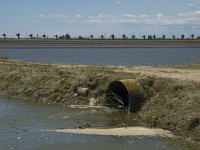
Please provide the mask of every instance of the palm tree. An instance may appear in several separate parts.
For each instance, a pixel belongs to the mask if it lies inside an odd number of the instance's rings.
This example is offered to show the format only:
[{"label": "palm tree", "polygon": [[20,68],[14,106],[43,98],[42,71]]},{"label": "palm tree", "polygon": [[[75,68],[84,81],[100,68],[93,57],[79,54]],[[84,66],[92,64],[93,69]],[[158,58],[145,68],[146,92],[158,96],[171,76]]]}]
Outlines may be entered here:
[{"label": "palm tree", "polygon": [[77,38],[80,40],[83,39],[81,35]]},{"label": "palm tree", "polygon": [[45,39],[46,38],[46,34],[44,34],[41,36]]},{"label": "palm tree", "polygon": [[17,33],[16,35],[19,40],[20,38],[20,33]]},{"label": "palm tree", "polygon": [[174,35],[172,37],[174,41],[176,38],[176,36]]},{"label": "palm tree", "polygon": [[164,41],[166,39],[166,35],[164,35],[162,37]]},{"label": "palm tree", "polygon": [[191,38],[194,39],[194,34],[193,35],[192,33]]},{"label": "palm tree", "polygon": [[135,40],[136,36],[134,35],[132,35],[132,39]]},{"label": "palm tree", "polygon": [[116,39],[115,38],[114,34],[112,34],[111,37],[112,40]]},{"label": "palm tree", "polygon": [[153,36],[152,38],[152,35],[148,35],[147,39],[148,37],[148,40],[152,40]]},{"label": "palm tree", "polygon": [[146,37],[146,36],[144,35],[142,36],[145,41]]},{"label": "palm tree", "polygon": [[58,35],[56,35],[58,34],[54,35],[55,38],[58,39]]},{"label": "palm tree", "polygon": [[181,37],[182,40],[186,37],[182,34]]},{"label": "palm tree", "polygon": [[66,34],[65,37],[67,39],[71,39],[71,36],[68,34]]},{"label": "palm tree", "polygon": [[29,34],[29,37],[32,39],[33,38],[33,34]]},{"label": "palm tree", "polygon": [[4,38],[5,40],[6,38],[6,34],[4,32],[2,35]]},{"label": "palm tree", "polygon": [[90,35],[90,39],[93,39],[95,37],[92,35]]},{"label": "palm tree", "polygon": [[122,37],[125,41],[126,38],[126,35],[124,34],[123,33]]},{"label": "palm tree", "polygon": [[100,36],[102,40],[104,39],[104,35],[102,35]]},{"label": "palm tree", "polygon": [[156,40],[156,35],[153,35],[153,39]]}]

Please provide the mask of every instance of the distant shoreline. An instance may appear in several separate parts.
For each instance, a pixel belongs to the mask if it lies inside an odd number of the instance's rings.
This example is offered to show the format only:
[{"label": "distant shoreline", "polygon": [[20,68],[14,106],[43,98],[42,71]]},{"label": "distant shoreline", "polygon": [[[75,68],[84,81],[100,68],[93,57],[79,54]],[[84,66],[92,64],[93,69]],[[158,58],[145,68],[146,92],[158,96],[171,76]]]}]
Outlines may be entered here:
[{"label": "distant shoreline", "polygon": [[0,39],[0,48],[19,47],[45,47],[71,47],[101,47],[99,48],[106,47],[110,48],[109,47],[134,48],[146,48],[159,47],[157,48],[164,47],[175,47],[179,48],[185,47],[200,48],[200,40],[73,40],[69,40],[63,39],[65,40],[47,39]]}]

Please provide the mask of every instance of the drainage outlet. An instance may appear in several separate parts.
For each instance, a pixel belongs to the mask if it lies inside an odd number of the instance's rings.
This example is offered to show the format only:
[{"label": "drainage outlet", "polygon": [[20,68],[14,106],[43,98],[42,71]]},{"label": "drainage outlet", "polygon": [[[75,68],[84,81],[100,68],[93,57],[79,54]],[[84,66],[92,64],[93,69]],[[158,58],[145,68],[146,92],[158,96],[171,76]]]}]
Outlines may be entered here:
[{"label": "drainage outlet", "polygon": [[139,83],[132,79],[125,79],[127,80],[123,80],[115,81],[111,82],[106,91],[106,97],[105,95],[106,103],[106,104],[108,107],[125,109],[130,111],[131,112],[135,112],[140,110],[145,100],[145,93],[143,89],[140,85]]}]

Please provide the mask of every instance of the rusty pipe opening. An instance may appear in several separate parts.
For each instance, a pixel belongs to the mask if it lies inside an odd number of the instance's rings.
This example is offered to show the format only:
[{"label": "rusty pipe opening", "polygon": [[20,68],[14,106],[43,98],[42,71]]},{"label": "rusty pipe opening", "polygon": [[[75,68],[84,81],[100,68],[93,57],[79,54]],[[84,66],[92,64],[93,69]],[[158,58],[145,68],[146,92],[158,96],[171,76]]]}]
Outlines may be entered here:
[{"label": "rusty pipe opening", "polygon": [[143,103],[144,103],[145,99],[145,94],[143,89],[140,85],[139,83],[132,79],[128,79],[124,80],[114,81],[110,83],[106,91],[106,97],[105,95],[106,103],[106,104],[108,107],[125,109],[129,110],[131,112],[135,112],[140,110]]}]

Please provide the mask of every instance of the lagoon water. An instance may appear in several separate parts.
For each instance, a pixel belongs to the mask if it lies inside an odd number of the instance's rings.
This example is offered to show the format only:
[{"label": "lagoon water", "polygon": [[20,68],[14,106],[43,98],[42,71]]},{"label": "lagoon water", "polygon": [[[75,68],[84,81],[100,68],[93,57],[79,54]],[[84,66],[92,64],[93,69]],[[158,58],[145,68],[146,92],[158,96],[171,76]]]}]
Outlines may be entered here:
[{"label": "lagoon water", "polygon": [[0,47],[0,56],[5,56],[14,59],[26,60],[30,61],[50,63],[73,64],[87,64],[110,65],[126,65],[130,66],[135,65],[167,65],[180,64],[200,62],[200,48],[194,48],[162,47],[147,48],[149,47],[138,48],[128,47],[129,48],[113,47],[55,47]]},{"label": "lagoon water", "polygon": [[56,149],[61,150],[81,150],[85,149],[92,150],[100,150],[104,149],[115,150],[181,150],[199,150],[199,145],[192,144],[180,139],[174,139],[157,137],[139,136],[128,136],[124,137],[116,136],[84,135],[65,133],[52,132],[47,130],[61,129],[66,128],[75,128],[85,124],[89,124],[93,127],[98,128],[107,128],[111,127],[116,126],[122,123],[127,123],[127,114],[124,112],[109,109],[105,108],[75,108],[55,106],[43,105],[26,103],[13,100],[9,100],[4,98],[0,98],[0,150],[43,150],[45,149],[52,150]]}]

